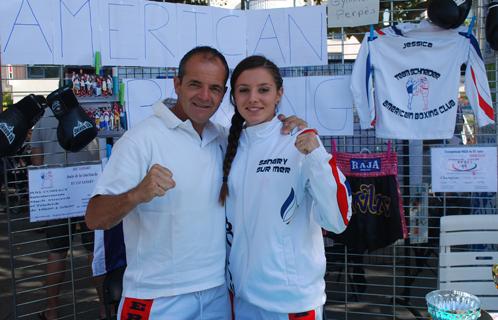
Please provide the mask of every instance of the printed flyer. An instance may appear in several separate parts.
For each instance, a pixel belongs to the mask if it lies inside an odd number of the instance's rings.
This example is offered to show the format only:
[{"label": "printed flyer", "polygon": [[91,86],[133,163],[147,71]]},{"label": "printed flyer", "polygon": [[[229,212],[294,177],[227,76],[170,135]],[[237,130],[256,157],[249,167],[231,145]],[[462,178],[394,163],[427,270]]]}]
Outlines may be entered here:
[{"label": "printed flyer", "polygon": [[459,147],[457,148],[431,148],[432,192],[497,192],[497,147]]},{"label": "printed flyer", "polygon": [[96,182],[102,170],[102,164],[94,164],[64,167],[50,167],[32,168],[28,169],[29,189],[30,221],[33,222],[81,216],[85,214],[86,209],[90,196],[93,191]]}]

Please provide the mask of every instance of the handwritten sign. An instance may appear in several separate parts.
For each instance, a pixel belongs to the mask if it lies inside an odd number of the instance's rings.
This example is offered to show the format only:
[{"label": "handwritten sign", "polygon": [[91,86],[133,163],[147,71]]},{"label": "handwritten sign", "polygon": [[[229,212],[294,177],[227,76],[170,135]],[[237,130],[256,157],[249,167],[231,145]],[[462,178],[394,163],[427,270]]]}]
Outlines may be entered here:
[{"label": "handwritten sign", "polygon": [[181,57],[178,50],[178,27],[176,9],[176,5],[169,3],[161,3],[148,1],[144,8],[143,24],[144,24],[143,44],[144,66],[177,66]]},{"label": "handwritten sign", "polygon": [[245,11],[237,10],[229,10],[211,7],[211,12],[213,16],[214,40],[213,46],[217,48],[225,57],[230,67],[236,66],[242,59],[246,57],[247,48],[246,37],[240,37],[241,34],[246,34],[247,26],[247,16]]},{"label": "handwritten sign", "polygon": [[[153,104],[168,98],[177,98],[174,88],[173,79],[124,79],[125,87],[125,106],[127,114],[128,128],[131,128],[149,116],[153,114]],[[212,116],[211,120],[225,127],[230,127],[231,119],[234,113],[233,108],[229,101],[229,93],[230,89],[228,88],[222,103],[216,113]]]},{"label": "handwritten sign", "polygon": [[85,0],[60,0],[59,9],[55,11],[54,24],[54,64],[79,65],[89,64],[88,62],[94,60],[94,54],[98,49],[99,20],[92,13],[96,12],[98,8],[95,1]]},{"label": "handwritten sign", "polygon": [[298,65],[327,64],[328,60],[325,43],[320,35],[324,33],[326,28],[325,19],[325,6],[314,6],[312,7],[279,9],[267,10],[247,10],[248,24],[251,28],[247,30],[247,45],[248,55],[258,54],[266,56],[280,67]]},{"label": "handwritten sign", "polygon": [[4,64],[33,64],[37,63],[44,64],[54,64],[54,21],[53,16],[55,13],[47,8],[47,3],[43,0],[31,0],[5,1],[0,1],[0,11],[2,14],[0,21],[0,31],[2,62]]},{"label": "handwritten sign", "polygon": [[496,147],[460,147],[458,148],[431,148],[432,188],[433,192],[497,192],[497,151]]},{"label": "handwritten sign", "polygon": [[[349,89],[350,83],[350,76],[319,76],[317,77],[294,77],[284,78],[284,95],[278,107],[277,113],[281,113],[288,116],[295,115],[307,121],[310,127],[316,128],[321,135],[328,136],[336,136],[353,135],[353,106],[352,97]],[[177,98],[173,85],[173,79],[124,79],[126,106],[128,118],[128,128],[132,127],[149,116],[153,114],[152,106],[155,102],[170,98]],[[230,87],[229,87],[219,108],[211,118],[212,121],[226,127],[231,126],[231,119],[234,113],[234,108],[229,99]]]},{"label": "handwritten sign", "polygon": [[233,68],[244,57],[257,53],[271,58],[280,67],[308,65],[326,65],[328,61],[326,41],[326,8],[322,6],[260,10],[234,10],[205,6],[153,2],[141,0],[1,0],[0,8],[3,17],[0,21],[0,31],[2,62],[6,64],[40,64],[93,65],[94,53],[100,50],[103,65],[116,66],[177,67],[182,56],[193,47],[203,45],[215,47],[226,56],[229,66]]},{"label": "handwritten sign", "polygon": [[173,79],[124,79],[123,81],[125,85],[125,105],[127,116],[128,128],[131,128],[149,116],[153,114],[152,105],[158,101],[161,101],[167,98],[176,97],[173,84]]},{"label": "handwritten sign", "polygon": [[379,20],[379,0],[329,0],[327,5],[328,9],[328,27],[351,27],[372,24],[377,24]]},{"label": "handwritten sign", "polygon": [[288,115],[295,115],[307,121],[310,127],[316,128],[321,136],[353,136],[353,106],[352,97],[349,89],[350,83],[350,76],[318,76],[316,77],[306,77],[284,78],[284,96],[281,103],[279,112]]},{"label": "handwritten sign", "polygon": [[229,128],[231,125],[231,120],[235,112],[234,111],[234,107],[230,102],[230,85],[231,84],[227,83],[227,90],[225,95],[220,106],[213,116],[212,116],[210,120],[225,127]]},{"label": "handwritten sign", "polygon": [[88,202],[95,185],[96,181],[102,170],[101,164],[90,164],[77,166],[49,168],[28,168],[30,218],[30,222],[84,216]]}]

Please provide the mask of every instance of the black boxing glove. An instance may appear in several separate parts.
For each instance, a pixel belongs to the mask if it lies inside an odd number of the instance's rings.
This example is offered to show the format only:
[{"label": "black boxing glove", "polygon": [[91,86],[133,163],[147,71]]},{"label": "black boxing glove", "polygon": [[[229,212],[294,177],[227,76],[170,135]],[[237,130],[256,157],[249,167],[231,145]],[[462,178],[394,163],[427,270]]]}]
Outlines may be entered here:
[{"label": "black boxing glove", "polygon": [[66,150],[73,152],[79,151],[91,142],[97,135],[97,129],[93,120],[88,116],[80,105],[70,86],[65,86],[54,91],[47,96],[47,102],[59,122],[57,130],[57,136],[60,146]]},{"label": "black boxing glove", "polygon": [[14,155],[18,149],[22,146],[26,138],[29,129],[43,116],[46,105],[46,99],[42,96],[37,96],[30,94],[22,99],[18,102],[8,107],[6,111],[0,113],[0,157],[11,155]]},{"label": "black boxing glove", "polygon": [[464,22],[467,17],[472,5],[472,0],[428,0],[427,10],[429,19],[436,25],[442,28],[447,29],[454,29],[460,26]]},{"label": "black boxing glove", "polygon": [[489,3],[488,11],[486,19],[485,32],[486,30],[486,39],[490,45],[491,49],[498,50],[498,0],[491,0]]}]

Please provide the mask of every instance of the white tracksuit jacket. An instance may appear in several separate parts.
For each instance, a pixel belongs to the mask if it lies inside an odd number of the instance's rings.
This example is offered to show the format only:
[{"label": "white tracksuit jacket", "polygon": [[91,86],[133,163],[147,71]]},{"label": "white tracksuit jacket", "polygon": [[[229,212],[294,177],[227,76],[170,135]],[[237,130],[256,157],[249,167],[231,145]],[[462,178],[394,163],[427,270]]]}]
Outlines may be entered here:
[{"label": "white tracksuit jacket", "polygon": [[476,38],[467,32],[467,27],[463,26],[449,30],[440,28],[427,21],[417,23],[403,23],[378,30],[372,39],[366,34],[352,72],[351,88],[362,129],[376,128],[376,136],[381,138],[404,139],[448,139],[453,136],[457,111],[460,80],[460,66],[466,63],[465,80],[466,94],[474,111],[477,124],[483,126],[494,123],[494,111],[484,63]]},{"label": "white tracksuit jacket", "polygon": [[280,135],[281,122],[275,118],[271,121],[244,129],[241,135],[237,152],[228,180],[230,193],[226,203],[228,256],[227,283],[236,296],[268,311],[287,313],[302,312],[321,306],[325,301],[325,286],[324,277],[326,262],[321,228],[339,233],[345,229],[351,215],[351,194],[345,178],[322,145],[306,156],[299,152],[294,145],[297,135]]}]

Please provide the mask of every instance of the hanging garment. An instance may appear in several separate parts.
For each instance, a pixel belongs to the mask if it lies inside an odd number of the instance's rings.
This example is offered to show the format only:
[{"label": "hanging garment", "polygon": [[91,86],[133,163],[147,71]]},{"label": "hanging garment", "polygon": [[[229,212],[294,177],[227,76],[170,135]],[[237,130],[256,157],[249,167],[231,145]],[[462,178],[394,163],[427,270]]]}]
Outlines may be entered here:
[{"label": "hanging garment", "polygon": [[400,239],[406,238],[407,231],[402,202],[397,177],[397,154],[391,150],[389,142],[387,152],[379,153],[356,153],[336,152],[335,141],[332,141],[333,155],[336,160],[337,165],[346,177],[350,185],[352,194],[352,217],[347,228],[343,233],[332,237],[336,241],[345,244],[350,252],[361,253],[385,247]]},{"label": "hanging garment", "polygon": [[[364,39],[353,69],[351,89],[359,116],[362,129],[376,128],[376,137],[394,139],[448,139],[453,136],[458,103],[461,66],[466,63],[465,80],[466,94],[473,109],[478,125],[484,126],[494,122],[494,113],[486,71],[477,40],[464,26],[456,29],[446,30],[436,26],[427,21],[417,23],[403,23],[379,30],[370,38],[367,33]],[[375,86],[375,96],[372,90]]]}]

